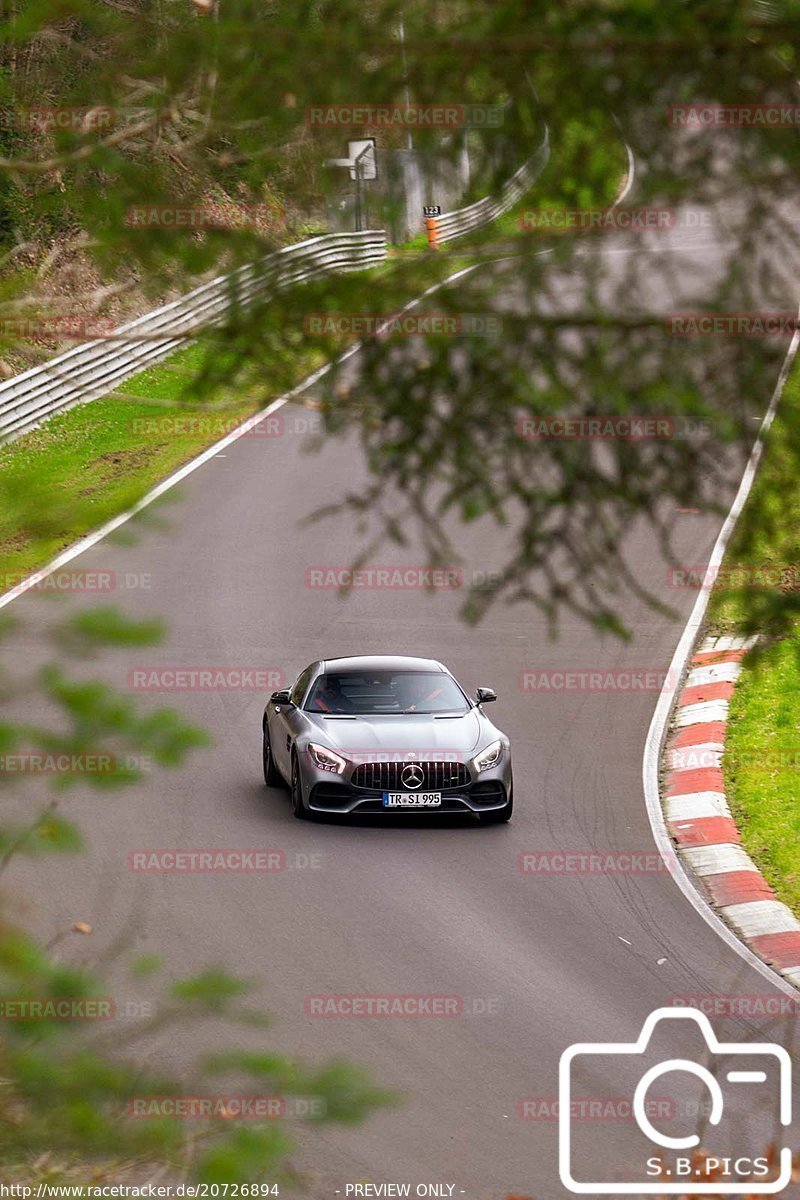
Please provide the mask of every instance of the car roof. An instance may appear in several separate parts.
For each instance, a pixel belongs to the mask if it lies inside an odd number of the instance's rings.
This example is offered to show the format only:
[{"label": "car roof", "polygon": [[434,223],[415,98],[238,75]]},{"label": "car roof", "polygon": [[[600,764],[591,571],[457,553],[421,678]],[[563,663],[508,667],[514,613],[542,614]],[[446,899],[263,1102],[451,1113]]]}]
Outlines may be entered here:
[{"label": "car roof", "polygon": [[436,660],[418,657],[394,655],[363,655],[322,660],[320,664],[321,672],[334,671],[388,670],[401,671],[410,671],[421,670],[448,673],[444,665]]}]

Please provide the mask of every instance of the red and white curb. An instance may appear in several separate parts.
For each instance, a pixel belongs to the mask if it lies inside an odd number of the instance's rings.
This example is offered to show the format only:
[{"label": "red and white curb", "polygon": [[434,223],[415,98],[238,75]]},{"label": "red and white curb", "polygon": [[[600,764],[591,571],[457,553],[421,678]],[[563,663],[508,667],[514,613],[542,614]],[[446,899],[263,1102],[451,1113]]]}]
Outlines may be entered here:
[{"label": "red and white curb", "polygon": [[675,707],[672,730],[666,744],[664,806],[668,829],[684,866],[697,876],[713,906],[751,949],[790,982],[800,988],[800,922],[786,905],[778,900],[757,867],[742,848],[740,835],[725,798],[722,769],[729,703],[745,654],[756,639],[720,637],[706,639],[691,660],[689,671]]}]

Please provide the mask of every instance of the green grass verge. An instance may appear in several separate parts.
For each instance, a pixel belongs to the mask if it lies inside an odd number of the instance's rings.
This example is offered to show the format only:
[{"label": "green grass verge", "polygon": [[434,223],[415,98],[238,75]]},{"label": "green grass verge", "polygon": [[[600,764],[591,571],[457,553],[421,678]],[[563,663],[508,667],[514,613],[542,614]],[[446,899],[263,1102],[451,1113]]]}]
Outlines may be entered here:
[{"label": "green grass verge", "polygon": [[[86,534],[135,504],[150,488],[305,377],[328,358],[341,352],[351,339],[341,337],[315,346],[306,341],[287,349],[257,373],[258,384],[241,388],[228,384],[213,388],[194,402],[186,393],[209,351],[201,342],[173,355],[163,363],[134,376],[113,393],[49,419],[43,426],[0,448],[0,593]],[[383,276],[381,298],[390,312],[469,260],[462,255],[427,255],[406,261],[388,262],[376,270]],[[215,367],[220,368],[223,353],[215,354]]]},{"label": "green grass verge", "polygon": [[800,595],[800,491],[797,486],[798,452],[800,433],[800,363],[799,359],[789,375],[774,422],[767,439],[761,465],[744,511],[735,531],[709,607],[708,621],[714,633],[752,633],[780,637],[790,633],[800,612],[800,607],[791,603],[792,595]]},{"label": "green grass verge", "polygon": [[[299,382],[324,359],[345,349],[346,338],[313,347],[306,340],[288,352],[284,345],[279,361],[262,363],[256,386],[221,386],[197,401],[187,397],[186,390],[203,362],[208,348],[199,343],[133,378],[109,396],[75,407],[0,450],[0,592],[48,561],[72,543],[137,502],[154,485],[221,437],[224,433]],[[552,157],[536,194],[560,198],[560,204],[589,206],[610,203],[617,191],[627,159],[615,128],[597,129],[594,116],[583,126],[574,121],[567,124],[557,166]],[[436,282],[467,265],[482,262],[487,246],[485,231],[466,237],[437,253],[425,252],[425,234],[415,240],[416,251],[405,246],[371,274],[381,281],[381,305],[393,312]],[[533,193],[491,227],[491,239],[519,233],[518,217]],[[174,425],[158,425],[162,416]]]},{"label": "green grass verge", "polygon": [[[232,391],[193,403],[180,397],[199,367],[204,350],[195,345],[169,359],[166,363],[140,373],[110,395],[55,416],[39,428],[0,449],[0,539],[0,592],[18,576],[43,565],[68,545],[135,503],[154,485],[269,401],[269,391],[242,395]],[[307,350],[298,355],[295,372],[299,380],[322,360],[320,350]],[[26,537],[19,536],[20,526],[26,528]],[[274,394],[283,390],[283,379]],[[175,424],[164,426],[162,418]]]},{"label": "green grass verge", "polygon": [[[797,486],[797,458],[800,433],[800,363],[791,372],[768,440],[762,465],[736,531],[709,608],[709,628],[716,633],[757,633],[762,636],[758,648],[747,656],[731,704],[723,768],[727,798],[742,835],[743,844],[781,900],[800,914],[800,621],[798,615],[800,592],[800,490]],[[732,587],[731,583],[746,580],[748,586]]]},{"label": "green grass verge", "polygon": [[742,835],[743,844],[777,895],[800,915],[800,642],[796,636],[772,644],[746,666],[734,693],[729,714],[730,721],[723,764],[727,798]]}]

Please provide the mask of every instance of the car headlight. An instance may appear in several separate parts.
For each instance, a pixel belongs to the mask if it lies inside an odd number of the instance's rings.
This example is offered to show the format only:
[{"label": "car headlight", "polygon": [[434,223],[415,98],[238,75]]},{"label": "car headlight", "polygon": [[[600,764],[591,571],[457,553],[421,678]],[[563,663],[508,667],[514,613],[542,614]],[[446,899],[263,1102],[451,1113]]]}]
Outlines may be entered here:
[{"label": "car headlight", "polygon": [[473,760],[473,766],[478,773],[486,770],[496,765],[502,755],[503,745],[500,740],[496,740],[489,745],[478,755]]},{"label": "car headlight", "polygon": [[338,774],[342,774],[347,764],[344,758],[325,747],[312,743],[308,743],[308,751],[311,758],[316,767],[322,770]]}]

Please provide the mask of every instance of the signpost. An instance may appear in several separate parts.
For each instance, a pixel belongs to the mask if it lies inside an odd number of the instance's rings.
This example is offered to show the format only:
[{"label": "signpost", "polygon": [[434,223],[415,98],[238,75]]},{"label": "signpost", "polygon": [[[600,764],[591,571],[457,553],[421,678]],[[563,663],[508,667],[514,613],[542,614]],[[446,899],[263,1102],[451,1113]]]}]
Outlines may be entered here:
[{"label": "signpost", "polygon": [[376,138],[348,140],[348,158],[328,159],[325,165],[346,167],[349,171],[350,178],[355,181],[355,220],[356,230],[360,231],[367,226],[367,212],[366,195],[361,183],[377,178]]},{"label": "signpost", "polygon": [[376,143],[376,138],[348,140],[348,157],[350,161],[350,178],[356,181],[363,180],[371,180],[377,178]]}]

